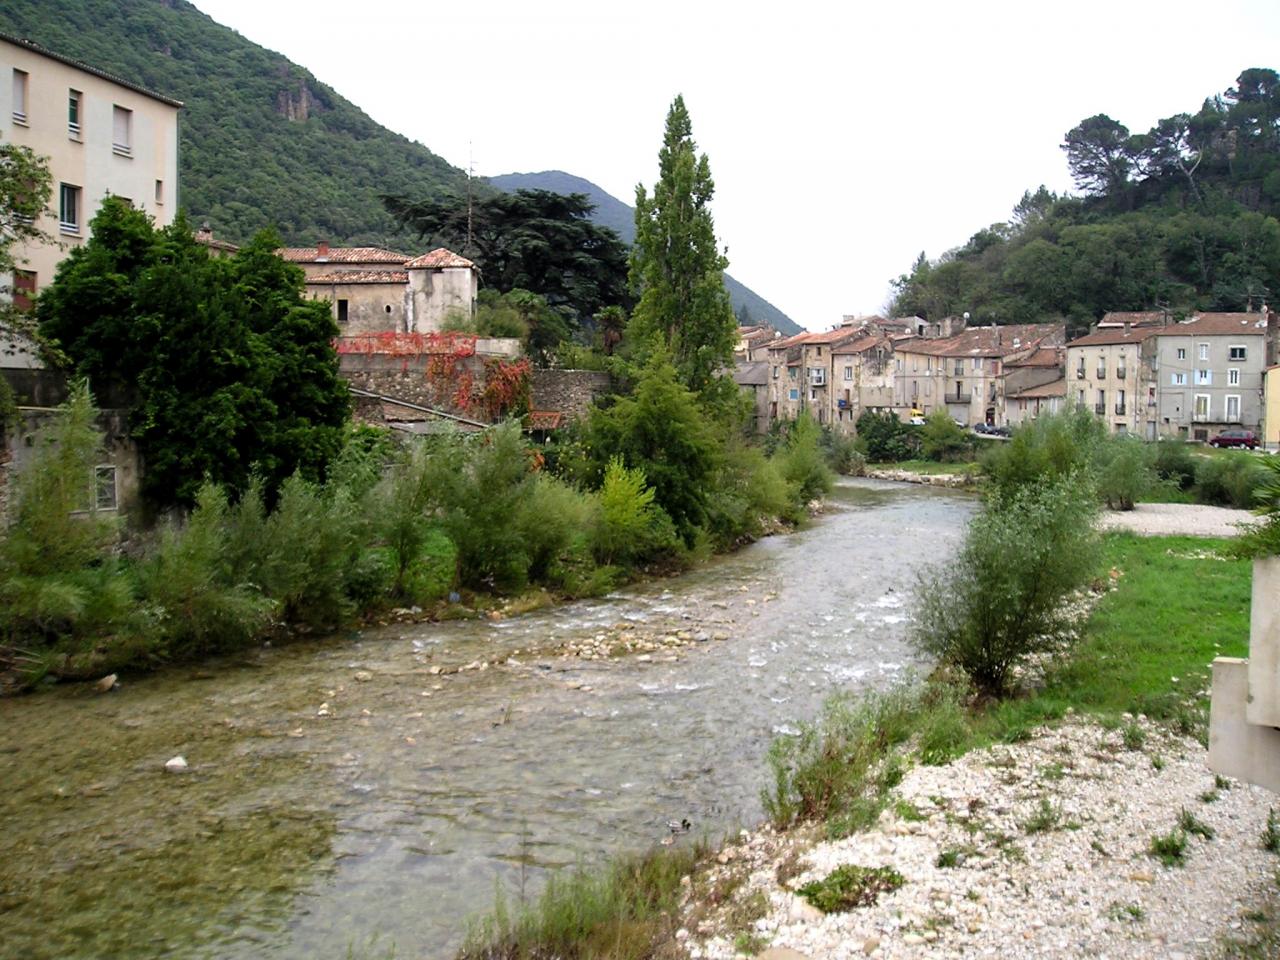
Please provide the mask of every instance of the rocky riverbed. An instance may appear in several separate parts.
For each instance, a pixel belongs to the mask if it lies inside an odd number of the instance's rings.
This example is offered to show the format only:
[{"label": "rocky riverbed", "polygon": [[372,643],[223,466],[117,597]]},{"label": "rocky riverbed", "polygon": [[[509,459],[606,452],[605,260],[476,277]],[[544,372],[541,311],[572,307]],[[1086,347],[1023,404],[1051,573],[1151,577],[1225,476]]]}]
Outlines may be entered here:
[{"label": "rocky riverbed", "polygon": [[[1213,776],[1201,744],[1136,717],[1120,731],[1080,719],[1040,730],[1028,742],[975,751],[945,766],[917,766],[908,772],[876,828],[832,843],[761,829],[725,849],[705,886],[733,886],[734,895],[716,910],[699,909],[681,938],[693,960],[729,960],[768,944],[770,958],[969,957],[1189,958],[1203,956],[1222,938],[1249,926],[1249,907],[1274,887],[1279,858],[1261,843],[1274,795],[1255,787]],[[893,868],[905,882],[870,906],[825,915],[794,892],[844,865]],[[1172,836],[1184,842],[1181,864],[1166,865],[1151,854],[1153,838]]]}]

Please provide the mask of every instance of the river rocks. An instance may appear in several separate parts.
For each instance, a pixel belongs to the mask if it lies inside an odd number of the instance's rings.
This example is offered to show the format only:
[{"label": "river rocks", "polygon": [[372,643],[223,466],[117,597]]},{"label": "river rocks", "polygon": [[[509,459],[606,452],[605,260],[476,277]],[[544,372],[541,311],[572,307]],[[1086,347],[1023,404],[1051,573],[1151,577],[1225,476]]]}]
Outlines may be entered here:
[{"label": "river rocks", "polygon": [[362,670],[357,672],[353,675],[356,682],[367,682],[373,679],[373,674],[368,671]]},{"label": "river rocks", "polygon": [[172,773],[180,773],[185,772],[189,769],[189,765],[185,757],[178,755],[165,762],[164,767],[165,771]]},{"label": "river rocks", "polygon": [[924,474],[898,469],[876,469],[866,471],[865,476],[872,479],[876,479],[953,488],[970,486],[976,484],[976,478],[971,474]]}]

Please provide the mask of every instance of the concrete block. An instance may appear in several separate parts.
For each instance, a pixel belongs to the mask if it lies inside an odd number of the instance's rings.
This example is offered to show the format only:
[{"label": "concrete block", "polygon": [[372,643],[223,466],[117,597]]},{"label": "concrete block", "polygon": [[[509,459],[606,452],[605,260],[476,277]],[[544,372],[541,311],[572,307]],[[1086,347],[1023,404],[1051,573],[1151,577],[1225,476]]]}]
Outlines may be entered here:
[{"label": "concrete block", "polygon": [[1246,713],[1249,723],[1272,727],[1280,727],[1280,557],[1263,557],[1255,560],[1253,566],[1250,638],[1248,666],[1248,699]]},{"label": "concrete block", "polygon": [[1209,767],[1216,773],[1237,778],[1280,793],[1280,731],[1269,725],[1256,725],[1247,718],[1246,709],[1249,692],[1250,661],[1237,658],[1217,658],[1213,664],[1213,671],[1209,742]]}]

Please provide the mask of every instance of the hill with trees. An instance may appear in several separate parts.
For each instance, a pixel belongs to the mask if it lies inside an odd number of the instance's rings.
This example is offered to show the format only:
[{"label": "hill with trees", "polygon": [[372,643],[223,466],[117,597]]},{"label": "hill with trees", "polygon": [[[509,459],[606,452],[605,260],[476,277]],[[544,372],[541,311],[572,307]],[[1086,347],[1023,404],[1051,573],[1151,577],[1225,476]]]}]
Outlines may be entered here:
[{"label": "hill with trees", "polygon": [[243,244],[262,228],[275,227],[288,243],[301,244],[326,239],[339,243],[400,244],[408,238],[383,207],[378,195],[391,183],[422,197],[464,188],[465,174],[417,143],[384,128],[305,69],[214,21],[185,0],[9,0],[0,7],[0,29],[129,79],[184,102],[180,120],[180,202],[195,224],[207,219],[219,237]]},{"label": "hill with trees", "polygon": [[1174,315],[1199,310],[1244,310],[1280,293],[1280,78],[1273,69],[1251,68],[1242,72],[1233,87],[1207,98],[1197,110],[1162,119],[1147,133],[1135,133],[1103,113],[1086,119],[1064,135],[1063,150],[1079,194],[1059,196],[1043,188],[1025,192],[1008,220],[977,231],[966,244],[930,262],[922,252],[910,272],[897,280],[894,313],[916,313],[929,318],[968,311],[978,323],[1020,323],[1063,318],[1077,332],[1109,310],[1169,309]]},{"label": "hill with trees", "polygon": [[[613,229],[629,246],[635,241],[635,209],[591,181],[560,171],[544,171],[536,173],[515,173],[487,178],[488,182],[503,191],[512,192],[519,190],[545,190],[563,194],[584,194],[596,206],[590,218],[598,225]],[[778,308],[726,273],[724,281],[739,322],[745,324],[767,324],[787,334],[800,333],[802,328]]]}]

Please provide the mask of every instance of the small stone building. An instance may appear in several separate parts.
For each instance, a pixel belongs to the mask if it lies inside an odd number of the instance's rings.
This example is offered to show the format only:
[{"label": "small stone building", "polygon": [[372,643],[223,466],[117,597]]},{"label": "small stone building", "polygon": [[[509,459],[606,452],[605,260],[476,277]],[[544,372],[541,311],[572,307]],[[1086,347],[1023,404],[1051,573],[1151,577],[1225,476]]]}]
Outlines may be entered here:
[{"label": "small stone building", "polygon": [[306,289],[309,296],[330,301],[335,319],[343,336],[377,333],[427,333],[440,331],[449,315],[458,314],[469,320],[478,291],[479,271],[472,262],[442,247],[417,257],[375,247],[333,247],[322,241],[317,247],[280,249],[281,258],[301,266],[306,276]]}]

